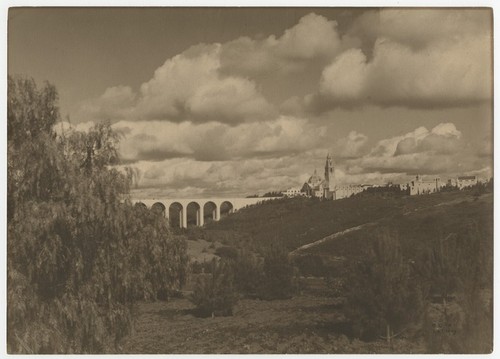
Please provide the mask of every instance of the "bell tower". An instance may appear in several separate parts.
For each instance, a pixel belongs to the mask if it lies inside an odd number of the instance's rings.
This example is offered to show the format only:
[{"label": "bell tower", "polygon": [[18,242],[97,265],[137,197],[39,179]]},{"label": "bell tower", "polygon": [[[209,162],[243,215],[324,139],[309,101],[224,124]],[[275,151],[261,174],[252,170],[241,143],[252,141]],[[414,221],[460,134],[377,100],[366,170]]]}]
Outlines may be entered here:
[{"label": "bell tower", "polygon": [[331,199],[332,199],[332,195],[334,194],[335,188],[335,178],[333,162],[332,158],[331,158],[329,153],[328,153],[326,158],[325,169],[325,189],[324,198]]}]

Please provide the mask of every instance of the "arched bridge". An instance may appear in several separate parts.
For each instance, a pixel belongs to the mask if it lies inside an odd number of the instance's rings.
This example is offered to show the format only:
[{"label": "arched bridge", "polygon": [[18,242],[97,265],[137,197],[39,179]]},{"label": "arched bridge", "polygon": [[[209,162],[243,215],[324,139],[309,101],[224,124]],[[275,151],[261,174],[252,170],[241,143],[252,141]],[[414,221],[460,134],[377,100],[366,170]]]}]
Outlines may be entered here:
[{"label": "arched bridge", "polygon": [[187,199],[166,199],[152,198],[148,199],[138,198],[132,198],[132,203],[143,205],[159,212],[168,219],[171,227],[187,228],[189,225],[202,226],[208,221],[218,221],[222,217],[237,210],[249,205],[256,204],[263,201],[273,199],[271,196],[264,198],[223,198]]}]

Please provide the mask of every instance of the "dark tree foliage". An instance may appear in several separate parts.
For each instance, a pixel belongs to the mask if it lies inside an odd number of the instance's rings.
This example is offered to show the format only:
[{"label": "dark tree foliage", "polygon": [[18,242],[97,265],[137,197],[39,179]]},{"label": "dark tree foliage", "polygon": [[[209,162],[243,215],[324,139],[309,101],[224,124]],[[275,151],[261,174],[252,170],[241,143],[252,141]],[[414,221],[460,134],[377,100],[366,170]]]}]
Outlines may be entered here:
[{"label": "dark tree foliage", "polygon": [[435,305],[439,310],[434,310],[433,317],[429,314],[426,318],[426,325],[425,337],[428,351],[434,353],[490,353],[492,349],[493,323],[492,293],[493,277],[492,269],[493,265],[493,251],[487,228],[482,228],[475,222],[470,221],[446,236],[439,236],[427,245],[427,258],[421,256],[419,269],[427,281],[431,283],[431,291],[439,300],[439,306]]},{"label": "dark tree foliage", "polygon": [[112,352],[118,350],[120,341],[129,331],[132,323],[131,308],[136,299],[154,299],[162,292],[168,292],[180,286],[184,280],[187,261],[185,242],[171,237],[164,219],[139,206],[133,207],[126,199],[132,175],[130,171],[124,173],[110,167],[118,161],[117,148],[118,138],[109,125],[98,124],[87,133],[71,132],[57,136],[53,129],[59,118],[56,89],[47,83],[39,89],[32,79],[8,78],[8,163],[7,320],[7,344],[9,353],[85,353]]},{"label": "dark tree foliage", "polygon": [[269,191],[271,192],[266,192],[266,193],[261,196],[263,197],[282,197],[284,196],[282,192],[280,191]]},{"label": "dark tree foliage", "polygon": [[372,239],[364,259],[359,261],[352,266],[349,277],[346,281],[347,299],[347,315],[352,322],[354,332],[359,337],[365,339],[373,339],[384,336],[388,341],[408,324],[418,317],[422,309],[422,302],[418,285],[412,278],[410,267],[402,252],[400,242],[397,233],[386,230],[380,230]]},{"label": "dark tree foliage", "polygon": [[270,300],[291,298],[294,292],[295,288],[293,280],[294,276],[294,269],[290,262],[286,248],[282,243],[276,242],[267,247],[264,253],[264,257],[262,281],[258,288],[258,295],[261,299]]},{"label": "dark tree foliage", "polygon": [[223,259],[219,260],[214,258],[212,261],[210,274],[202,275],[198,278],[196,285],[190,299],[192,303],[196,306],[196,314],[201,317],[218,316],[231,316],[233,313],[233,308],[238,300],[238,296],[234,286],[234,276],[231,262]]},{"label": "dark tree foliage", "polygon": [[233,263],[233,269],[235,280],[235,286],[239,293],[245,296],[254,298],[257,297],[258,289],[263,283],[264,278],[263,271],[263,266],[262,259],[258,257],[251,251],[245,248],[239,250],[237,259]]}]

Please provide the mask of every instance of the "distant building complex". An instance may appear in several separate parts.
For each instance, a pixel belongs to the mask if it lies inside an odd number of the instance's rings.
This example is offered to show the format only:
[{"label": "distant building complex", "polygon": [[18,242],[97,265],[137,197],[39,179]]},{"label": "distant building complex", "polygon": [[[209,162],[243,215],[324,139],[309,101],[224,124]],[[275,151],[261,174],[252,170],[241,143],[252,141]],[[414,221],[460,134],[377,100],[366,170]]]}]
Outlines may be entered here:
[{"label": "distant building complex", "polygon": [[439,192],[441,188],[441,182],[439,177],[432,180],[426,180],[425,182],[421,176],[417,175],[415,180],[411,181],[409,185],[410,195],[430,194],[431,193]]},{"label": "distant building complex", "polygon": [[[337,184],[335,177],[335,169],[333,163],[332,157],[328,154],[326,158],[324,173],[324,178],[320,177],[315,170],[312,176],[300,187],[292,187],[283,192],[283,195],[289,197],[304,196],[332,200],[347,198],[362,192],[368,188],[379,186],[368,184],[359,185],[355,184]],[[440,191],[444,187],[453,187],[461,190],[478,184],[478,178],[475,176],[460,176],[454,179],[450,179],[447,183],[443,183],[439,177],[424,180],[422,176],[418,175],[410,182],[397,185],[400,190],[412,195],[419,195],[435,193]],[[386,186],[395,186],[391,183]]]},{"label": "distant building complex", "polygon": [[460,176],[454,179],[450,179],[445,183],[441,182],[439,176],[432,180],[423,180],[421,176],[417,175],[415,180],[411,181],[408,185],[410,195],[417,195],[433,193],[438,192],[444,187],[452,187],[457,188],[460,190],[474,186],[478,184],[478,180],[477,176]]},{"label": "distant building complex", "polygon": [[319,176],[315,170],[313,175],[304,183],[302,187],[297,187],[291,188],[283,192],[284,195],[289,197],[302,196],[333,200],[345,198],[361,192],[366,188],[371,186],[367,185],[354,185],[350,184],[344,185],[337,185],[335,178],[335,170],[331,156],[327,154],[324,172],[324,179]]}]

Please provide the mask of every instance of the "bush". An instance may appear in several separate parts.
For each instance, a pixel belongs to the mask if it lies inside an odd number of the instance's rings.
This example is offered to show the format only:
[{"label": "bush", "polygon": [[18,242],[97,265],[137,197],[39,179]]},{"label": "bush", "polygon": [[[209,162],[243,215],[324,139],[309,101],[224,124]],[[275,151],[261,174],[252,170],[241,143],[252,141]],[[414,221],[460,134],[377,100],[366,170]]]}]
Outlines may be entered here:
[{"label": "bush", "polygon": [[421,294],[418,284],[412,280],[409,263],[403,255],[398,235],[387,230],[380,230],[371,241],[365,257],[353,265],[345,284],[347,291],[347,299],[346,314],[352,324],[354,333],[361,339],[372,340],[384,335],[389,342],[396,332],[404,329],[406,325],[413,322],[421,314],[422,306]]},{"label": "bush", "polygon": [[218,316],[229,316],[233,314],[233,306],[237,303],[238,298],[233,286],[233,278],[231,264],[223,260],[219,260],[214,259],[212,262],[212,273],[202,277],[199,277],[194,290],[190,298],[191,302],[196,306],[196,314],[201,317]]},{"label": "bush", "polygon": [[215,254],[223,259],[236,260],[238,257],[238,251],[236,248],[229,246],[224,246],[220,247],[215,250]]},{"label": "bush", "polygon": [[235,286],[239,293],[252,298],[256,297],[259,290],[259,286],[263,283],[264,280],[262,260],[249,250],[241,249],[238,253],[238,257],[233,263],[234,280]]},{"label": "bush", "polygon": [[301,275],[306,276],[313,276],[320,277],[325,276],[329,274],[330,270],[325,264],[322,257],[316,254],[304,254],[306,255],[301,255],[294,258],[293,261],[294,264],[298,269]]},{"label": "bush", "polygon": [[283,245],[275,243],[268,248],[264,253],[264,260],[262,281],[258,289],[258,296],[262,299],[268,300],[281,299],[286,299],[291,298],[295,290],[293,279],[294,272],[288,257],[288,252]]}]

